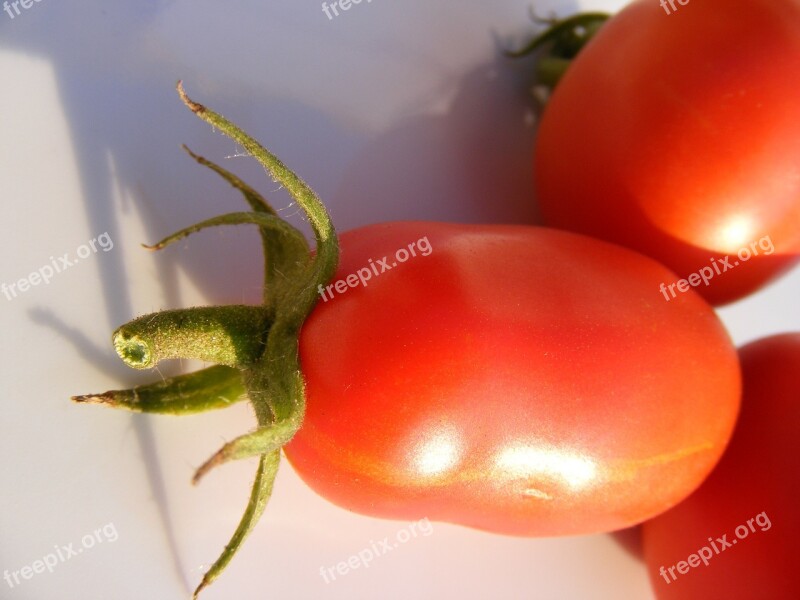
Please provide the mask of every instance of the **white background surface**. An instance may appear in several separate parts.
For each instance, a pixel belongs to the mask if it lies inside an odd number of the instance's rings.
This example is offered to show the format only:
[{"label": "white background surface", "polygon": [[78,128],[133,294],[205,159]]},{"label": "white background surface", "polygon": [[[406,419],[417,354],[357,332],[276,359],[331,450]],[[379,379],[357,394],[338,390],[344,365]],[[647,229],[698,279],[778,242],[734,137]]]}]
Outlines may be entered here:
[{"label": "white background surface", "polygon": [[[179,151],[180,142],[240,173],[297,224],[296,210],[249,158],[231,158],[238,148],[185,111],[174,92],[174,82],[183,77],[190,95],[233,118],[303,176],[325,200],[340,231],[372,222],[406,218],[476,222],[533,222],[530,170],[533,130],[527,123],[526,63],[510,63],[497,55],[495,36],[518,39],[529,30],[526,0],[371,1],[329,21],[316,0],[157,1],[117,3],[42,0],[13,20],[0,12],[0,282],[13,282],[102,233],[110,234],[115,248],[94,255],[10,302],[0,296],[0,457],[0,570],[15,570],[112,522],[119,535],[11,589],[0,580],[0,598],[14,600],[185,599],[229,538],[244,508],[255,464],[251,460],[217,469],[198,489],[190,485],[192,470],[226,441],[254,425],[247,406],[190,418],[148,417],[69,403],[68,396],[149,382],[155,374],[128,371],[112,351],[109,332],[132,317],[158,309],[223,302],[258,302],[261,264],[257,232],[228,229],[205,232],[162,254],[149,254],[138,246],[206,217],[242,208],[238,196]],[[387,536],[393,539],[406,524],[357,516],[330,505],[304,486],[284,460],[267,514],[224,575],[204,594],[204,599],[325,598],[421,598],[650,599],[645,569],[608,535],[549,540],[505,538],[444,524],[326,585],[319,573]],[[799,329],[800,271],[721,313],[737,344],[773,333]],[[540,2],[537,11],[571,13],[574,3]],[[616,9],[621,2],[596,2],[583,7]],[[174,374],[181,365],[167,365],[161,373]]]}]

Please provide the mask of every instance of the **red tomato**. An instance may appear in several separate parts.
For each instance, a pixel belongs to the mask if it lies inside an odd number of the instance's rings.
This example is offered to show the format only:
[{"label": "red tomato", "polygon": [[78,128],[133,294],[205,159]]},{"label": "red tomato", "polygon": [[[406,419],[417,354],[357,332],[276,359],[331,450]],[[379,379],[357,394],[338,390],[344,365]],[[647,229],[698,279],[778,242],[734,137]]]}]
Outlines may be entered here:
[{"label": "red tomato", "polygon": [[[643,545],[650,575],[658,599],[695,600],[717,598],[795,600],[800,597],[800,575],[796,567],[797,536],[800,532],[800,513],[797,508],[800,490],[800,332],[770,337],[745,346],[740,352],[744,390],[741,416],[730,445],[718,466],[698,491],[679,506],[643,525]],[[691,555],[696,555],[697,566],[690,566],[687,561]],[[707,558],[704,562],[698,554],[701,550]],[[675,577],[668,571],[672,566]]]},{"label": "red tomato", "polygon": [[[341,235],[342,260],[335,280],[356,284],[332,283],[301,331],[300,356],[307,383],[307,412],[302,428],[284,451],[302,478],[322,496],[352,511],[401,520],[427,517],[505,534],[528,535],[582,534],[624,528],[663,511],[692,492],[716,464],[730,436],[738,410],[740,391],[739,368],[734,348],[712,309],[694,292],[668,303],[658,294],[658,283],[675,276],[659,263],[623,248],[567,232],[522,226],[484,226],[413,222],[373,225]],[[416,256],[399,263],[394,253],[416,241]],[[370,269],[385,258],[390,270]],[[372,273],[363,284],[356,274]]]},{"label": "red tomato", "polygon": [[[800,73],[800,0],[696,0],[666,14],[657,0],[636,1],[606,23],[569,68],[546,107],[537,138],[535,169],[537,197],[545,223],[625,245],[659,260],[684,278],[705,268],[714,278],[694,279],[697,291],[716,305],[747,295],[791,266],[800,258],[800,88],[793,74]],[[729,255],[727,265],[716,262]]]}]

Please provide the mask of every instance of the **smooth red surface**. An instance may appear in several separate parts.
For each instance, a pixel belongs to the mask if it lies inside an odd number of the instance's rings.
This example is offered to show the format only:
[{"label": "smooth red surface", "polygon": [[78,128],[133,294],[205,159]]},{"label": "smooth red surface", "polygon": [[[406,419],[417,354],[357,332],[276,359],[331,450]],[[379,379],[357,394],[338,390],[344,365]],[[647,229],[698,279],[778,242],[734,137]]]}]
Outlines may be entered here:
[{"label": "smooth red surface", "polygon": [[712,309],[693,292],[669,303],[659,294],[658,284],[675,276],[655,261],[613,245],[566,232],[524,226],[482,226],[413,222],[376,225],[342,234],[339,279],[426,236],[433,249],[327,302],[319,302],[300,334],[301,363],[307,380],[307,414],[303,427],[284,451],[302,478],[323,497],[358,513],[398,519],[429,518],[514,535],[560,535],[607,531],[632,525],[671,507],[698,486],[718,460],[732,431],[740,398],[739,366],[733,346]]},{"label": "smooth red surface", "polygon": [[798,261],[800,254],[800,63],[800,0],[695,0],[667,15],[657,0],[643,0],[632,4],[609,21],[581,53],[559,84],[545,110],[537,138],[535,162],[536,194],[545,223],[622,244],[654,257],[684,277],[727,255],[738,262],[737,251],[768,236],[775,250],[743,262],[696,289],[714,304],[729,302],[750,293]]},{"label": "smooth red surface", "polygon": [[[643,544],[649,572],[658,600],[705,600],[712,598],[795,600],[800,597],[800,572],[797,568],[797,553],[800,518],[798,503],[800,496],[800,332],[765,338],[740,349],[744,389],[741,416],[729,447],[718,466],[698,491],[672,510],[643,525]],[[712,556],[707,567],[702,563],[688,572],[667,583],[659,573],[660,567],[674,565],[723,534],[736,544]],[[757,521],[744,539],[736,539],[735,528],[764,512],[771,525],[761,516],[764,531]]]}]

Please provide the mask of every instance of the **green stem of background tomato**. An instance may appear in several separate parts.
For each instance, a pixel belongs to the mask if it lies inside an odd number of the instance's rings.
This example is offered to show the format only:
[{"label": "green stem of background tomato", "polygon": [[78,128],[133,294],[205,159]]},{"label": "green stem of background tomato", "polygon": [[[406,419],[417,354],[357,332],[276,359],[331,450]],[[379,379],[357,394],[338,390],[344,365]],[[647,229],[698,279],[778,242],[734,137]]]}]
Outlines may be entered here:
[{"label": "green stem of background tomato", "polygon": [[559,80],[568,69],[571,62],[610,17],[608,13],[593,12],[577,14],[562,20],[552,20],[544,21],[550,25],[547,29],[533,37],[525,46],[518,50],[504,53],[510,57],[517,58],[531,55],[539,51],[544,53],[538,58],[536,69],[537,83],[544,85],[551,89],[555,88]]}]

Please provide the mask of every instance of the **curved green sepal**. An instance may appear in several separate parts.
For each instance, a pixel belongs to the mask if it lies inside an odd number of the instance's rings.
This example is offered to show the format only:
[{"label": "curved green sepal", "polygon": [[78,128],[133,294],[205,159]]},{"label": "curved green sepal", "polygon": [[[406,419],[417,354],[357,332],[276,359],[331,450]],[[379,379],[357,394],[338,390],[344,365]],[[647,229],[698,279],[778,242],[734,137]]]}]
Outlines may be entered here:
[{"label": "curved green sepal", "polygon": [[197,599],[200,592],[217,578],[229,563],[257,522],[262,514],[271,495],[280,460],[280,451],[277,450],[261,457],[248,504],[244,514],[238,526],[231,539],[219,557],[208,571],[204,575],[202,581],[193,594],[193,600]]},{"label": "curved green sepal", "polygon": [[[283,285],[286,278],[287,264],[296,261],[296,257],[291,254],[291,250],[280,239],[273,236],[267,228],[262,226],[260,230],[264,255],[264,296],[263,300],[266,308],[270,310],[274,309],[275,300],[273,290]],[[234,174],[213,162],[192,152],[187,146],[183,145],[183,149],[198,163],[211,169],[223,178],[233,187],[241,192],[253,211],[269,214],[277,217],[277,213],[264,199],[258,192]],[[308,256],[309,249],[303,237],[299,236],[304,249],[303,256]]]},{"label": "curved green sepal", "polygon": [[241,371],[235,368],[221,365],[217,365],[191,373],[175,376],[156,383],[137,386],[131,389],[121,390],[112,390],[105,393],[71,397],[73,401],[80,403],[100,404],[115,408],[123,408],[134,412],[158,414],[179,415],[193,414],[211,410],[226,408],[246,398]]},{"label": "curved green sepal", "polygon": [[[338,263],[338,244],[334,228],[326,209],[317,195],[306,183],[256,140],[233,123],[203,105],[193,101],[186,94],[180,81],[176,84],[178,92],[185,105],[196,115],[239,144],[260,163],[271,176],[275,182],[279,183],[288,191],[292,198],[305,213],[313,229],[316,240],[315,272],[314,291],[317,284],[326,284],[333,277]],[[308,304],[308,312],[312,309],[316,298],[310,301],[305,299]]]}]

